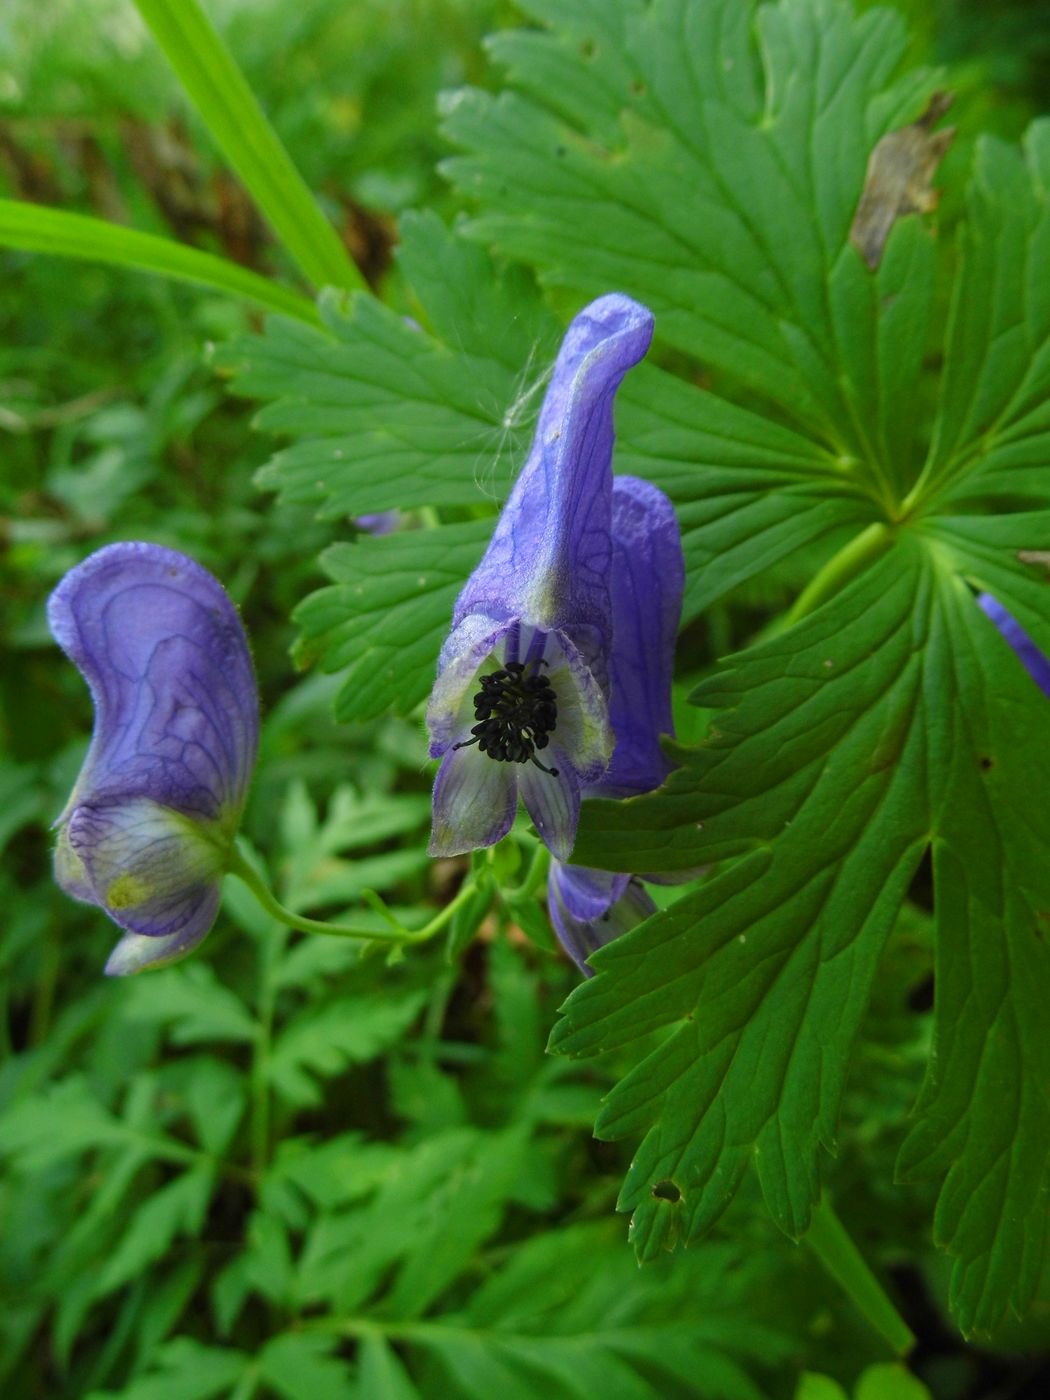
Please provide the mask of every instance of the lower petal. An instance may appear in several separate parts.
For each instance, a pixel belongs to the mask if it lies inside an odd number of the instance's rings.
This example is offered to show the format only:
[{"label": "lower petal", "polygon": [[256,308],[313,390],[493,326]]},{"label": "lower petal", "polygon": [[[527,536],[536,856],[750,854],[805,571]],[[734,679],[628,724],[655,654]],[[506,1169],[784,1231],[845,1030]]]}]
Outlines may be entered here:
[{"label": "lower petal", "polygon": [[211,929],[217,915],[220,899],[220,889],[216,886],[207,891],[207,896],[200,904],[194,916],[175,933],[159,936],[151,936],[130,932],[126,933],[113,949],[103,971],[109,976],[128,976],[147,970],[159,969],[183,958],[195,949]]},{"label": "lower petal", "polygon": [[64,892],[76,900],[93,905],[99,904],[84,863],[70,843],[67,825],[64,821],[60,828],[53,859],[53,865],[55,881]]},{"label": "lower petal", "polygon": [[553,862],[551,869],[551,879],[556,885],[560,900],[575,918],[586,921],[600,918],[623,894],[631,878],[628,874],[604,871],[578,865]]},{"label": "lower petal", "polygon": [[548,905],[550,918],[560,942],[577,966],[588,976],[594,975],[587,962],[591,954],[639,924],[656,912],[656,906],[648,894],[636,880],[630,880],[617,900],[598,918],[587,920],[578,918],[562,899],[562,878],[566,872],[554,865],[551,870],[548,889]]},{"label": "lower petal", "polygon": [[217,891],[228,853],[228,842],[220,831],[142,796],[118,802],[80,805],[71,814],[67,828],[69,844],[85,870],[96,901],[118,925],[132,932],[154,938],[180,934],[187,927],[195,927],[205,908],[217,909]]},{"label": "lower petal", "polygon": [[568,861],[575,841],[580,805],[580,787],[572,759],[559,745],[543,750],[543,761],[556,769],[556,773],[545,771],[530,763],[521,765],[520,786],[522,799],[541,838],[554,856],[561,861]]},{"label": "lower petal", "polygon": [[506,834],[513,822],[517,804],[517,783],[513,765],[491,759],[474,746],[446,751],[436,778],[433,795],[433,827],[427,854],[437,857],[454,856],[494,844]]}]

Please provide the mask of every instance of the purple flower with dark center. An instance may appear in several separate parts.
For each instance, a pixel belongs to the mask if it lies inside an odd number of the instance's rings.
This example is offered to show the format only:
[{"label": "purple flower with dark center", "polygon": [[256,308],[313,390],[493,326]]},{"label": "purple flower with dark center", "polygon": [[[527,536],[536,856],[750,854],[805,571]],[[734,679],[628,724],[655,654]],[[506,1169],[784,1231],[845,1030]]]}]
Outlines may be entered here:
[{"label": "purple flower with dark center", "polygon": [[[612,549],[611,590],[613,643],[610,658],[610,718],[615,738],[614,752],[607,772],[584,788],[583,796],[625,798],[649,791],[661,784],[672,766],[660,746],[660,734],[673,734],[671,695],[675,644],[684,586],[684,568],[678,524],[669,499],[654,486],[629,476],[615,480],[612,499]],[[578,966],[589,975],[586,959],[591,953],[656,912],[656,905],[636,877],[554,861],[551,865],[548,884],[548,909],[558,938]]]},{"label": "purple flower with dark center", "polygon": [[103,909],[125,932],[106,963],[107,974],[124,975],[168,963],[188,953],[209,932],[219,909],[221,883],[246,799],[257,750],[259,718],[256,686],[245,633],[235,608],[216,579],[187,556],[153,544],[119,543],[99,550],[65,576],[49,599],[48,619],[54,637],[87,680],[96,710],[91,746],[66,807],[56,822],[55,879],[69,895]]},{"label": "purple flower with dark center", "polygon": [[1050,698],[1050,661],[1012,615],[991,594],[983,593],[978,596],[978,604],[996,626],[1015,652],[1029,674],[1046,695]]},{"label": "purple flower with dark center", "polygon": [[596,781],[606,770],[614,749],[608,709],[608,655],[612,640],[612,606],[610,597],[613,418],[613,399],[624,374],[646,354],[652,335],[652,313],[626,296],[612,294],[591,303],[569,325],[553,370],[530,455],[505,505],[485,555],[458,598],[427,713],[432,757],[442,758],[434,789],[431,855],[451,856],[496,843],[512,825],[519,793],[541,837],[556,857],[567,859],[576,836],[581,786]]}]

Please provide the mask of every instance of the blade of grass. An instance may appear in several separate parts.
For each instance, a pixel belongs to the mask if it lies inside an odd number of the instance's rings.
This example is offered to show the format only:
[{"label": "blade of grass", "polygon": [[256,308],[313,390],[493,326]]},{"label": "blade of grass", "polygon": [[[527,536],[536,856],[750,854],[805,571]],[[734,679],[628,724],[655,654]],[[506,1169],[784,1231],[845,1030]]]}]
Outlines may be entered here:
[{"label": "blade of grass", "polygon": [[914,1336],[836,1215],[825,1195],[813,1210],[810,1228],[803,1238],[816,1254],[827,1271],[840,1285],[871,1326],[898,1356],[905,1356],[915,1344]]},{"label": "blade of grass", "polygon": [[331,284],[346,289],[365,289],[364,280],[314,198],[256,100],[252,90],[198,0],[134,0],[138,9],[212,136],[289,253],[315,288]]},{"label": "blade of grass", "polygon": [[315,306],[307,298],[230,261],[162,237],[133,230],[90,217],[20,201],[0,200],[0,245],[20,250],[97,261],[128,267],[212,288],[314,324],[320,323]]}]

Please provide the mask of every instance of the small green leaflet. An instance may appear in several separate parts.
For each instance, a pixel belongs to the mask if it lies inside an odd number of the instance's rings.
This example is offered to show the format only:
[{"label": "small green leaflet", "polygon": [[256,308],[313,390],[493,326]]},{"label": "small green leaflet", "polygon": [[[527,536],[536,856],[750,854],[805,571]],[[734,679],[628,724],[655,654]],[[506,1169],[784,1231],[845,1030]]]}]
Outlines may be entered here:
[{"label": "small green leaflet", "polygon": [[967,200],[967,220],[961,233],[961,265],[954,286],[939,410],[931,452],[920,483],[927,502],[938,493],[954,504],[989,501],[1010,511],[1022,501],[1046,505],[1050,498],[1050,330],[1050,119],[1031,125],[1020,150],[987,137],[978,144]]},{"label": "small green leaflet", "polygon": [[348,671],[334,704],[339,720],[371,718],[390,711],[407,714],[425,697],[433,681],[438,652],[449,627],[453,605],[464,581],[478,561],[491,530],[491,520],[482,520],[337,544],[327,550],[320,561],[334,583],[308,596],[293,615],[301,630],[294,657],[304,667],[317,657],[324,672]]}]

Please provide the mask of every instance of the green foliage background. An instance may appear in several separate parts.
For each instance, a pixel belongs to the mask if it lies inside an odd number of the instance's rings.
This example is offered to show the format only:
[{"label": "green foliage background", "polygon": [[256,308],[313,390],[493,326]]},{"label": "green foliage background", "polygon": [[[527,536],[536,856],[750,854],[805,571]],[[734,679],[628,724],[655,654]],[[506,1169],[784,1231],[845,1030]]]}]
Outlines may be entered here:
[{"label": "green foliage background", "polygon": [[[1010,147],[1047,103],[1046,7],[1007,5],[988,29],[976,4],[906,5],[853,22],[848,5],[787,0],[768,19],[768,50],[786,78],[815,64],[822,101],[754,112],[760,96],[744,11],[694,6],[691,47],[675,39],[672,4],[470,0],[225,4],[207,7],[332,224],[382,296],[322,294],[319,325],[262,318],[230,298],[107,267],[2,253],[0,561],[5,659],[0,683],[3,1059],[0,1069],[0,1382],[6,1394],[162,1399],[451,1396],[974,1397],[1037,1386],[1049,1304],[1041,1245],[1047,1126],[1042,950],[1021,939],[1045,893],[1046,811],[1018,807],[1016,793],[1039,790],[1049,724],[1006,649],[969,611],[961,577],[988,587],[1049,642],[1039,586],[1004,560],[1046,527],[1047,127]],[[533,879],[535,843],[526,828],[474,869],[480,892],[442,941],[394,962],[339,941],[291,936],[231,885],[217,929],[191,963],[123,985],[99,981],[112,929],[51,886],[47,829],[77,771],[91,722],[86,694],[45,633],[46,592],[85,553],[115,538],[150,538],[188,551],[216,572],[242,607],[263,689],[264,745],[245,829],[288,906],[339,917],[371,887],[416,923],[447,902],[462,870],[425,859],[428,778],[418,714],[452,602],[522,458],[560,327],[585,296],[617,287],[647,300],[659,314],[659,353],[623,387],[616,465],[662,485],[678,508],[690,574],[676,698],[683,744],[716,727],[658,800],[592,806],[579,857],[646,871],[732,862],[599,961],[603,972],[556,1012],[580,980],[557,953]],[[235,182],[130,5],[16,2],[0,23],[0,193],[162,233],[298,287],[296,268]],[[913,119],[935,84],[954,90],[959,136],[943,167],[936,243],[918,219],[900,225],[875,280],[843,248],[868,149],[881,132]],[[837,1211],[920,1337],[909,1377],[797,1237],[808,1223],[819,1163]],[[932,435],[922,510],[901,542],[872,537],[870,568],[789,635],[767,629],[842,544],[907,503]],[[362,538],[352,517],[397,507],[426,529]],[[775,749],[777,769],[759,812],[747,782]],[[954,938],[933,952],[932,886]],[[934,1036],[937,1066],[908,1129]],[[634,1213],[635,1264],[616,1201]],[[684,51],[710,62],[699,77],[680,68]],[[939,1022],[927,1009],[935,955]]]}]

